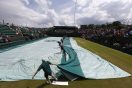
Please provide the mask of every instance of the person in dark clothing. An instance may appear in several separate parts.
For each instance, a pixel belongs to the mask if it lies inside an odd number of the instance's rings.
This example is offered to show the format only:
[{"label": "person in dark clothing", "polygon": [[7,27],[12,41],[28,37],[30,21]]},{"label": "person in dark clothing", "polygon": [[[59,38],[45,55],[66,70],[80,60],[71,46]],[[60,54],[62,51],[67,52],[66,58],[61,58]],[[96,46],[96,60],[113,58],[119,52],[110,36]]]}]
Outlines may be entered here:
[{"label": "person in dark clothing", "polygon": [[63,44],[63,39],[61,39],[61,43]]},{"label": "person in dark clothing", "polygon": [[62,45],[64,41],[64,40],[66,37],[64,35],[61,40]]},{"label": "person in dark clothing", "polygon": [[58,42],[59,46],[61,49],[62,54],[63,53],[65,60],[66,62],[66,52],[63,45],[59,40]]},{"label": "person in dark clothing", "polygon": [[51,70],[50,65],[54,65],[56,64],[52,64],[52,63],[48,61],[42,60],[42,63],[34,74],[32,78],[33,80],[35,76],[41,69],[43,70],[45,74],[44,75],[48,84],[49,82],[51,85],[51,82],[49,78],[48,77],[48,76],[52,76],[56,81],[57,79],[53,74]]}]

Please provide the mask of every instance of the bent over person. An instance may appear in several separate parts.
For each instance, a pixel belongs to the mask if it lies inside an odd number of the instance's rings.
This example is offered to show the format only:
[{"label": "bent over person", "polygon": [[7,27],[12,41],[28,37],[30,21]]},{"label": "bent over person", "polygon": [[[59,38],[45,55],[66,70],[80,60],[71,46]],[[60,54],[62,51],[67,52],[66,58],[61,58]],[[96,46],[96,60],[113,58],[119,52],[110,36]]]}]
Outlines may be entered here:
[{"label": "bent over person", "polygon": [[66,52],[63,45],[59,40],[58,43],[62,53],[63,53],[65,60],[66,62]]},{"label": "bent over person", "polygon": [[51,85],[51,82],[48,76],[52,76],[56,81],[57,79],[53,74],[51,70],[50,65],[54,65],[56,64],[52,64],[52,63],[48,61],[42,60],[42,63],[34,74],[32,78],[33,80],[35,76],[41,69],[43,69],[45,78],[46,78],[47,83],[50,83]]}]

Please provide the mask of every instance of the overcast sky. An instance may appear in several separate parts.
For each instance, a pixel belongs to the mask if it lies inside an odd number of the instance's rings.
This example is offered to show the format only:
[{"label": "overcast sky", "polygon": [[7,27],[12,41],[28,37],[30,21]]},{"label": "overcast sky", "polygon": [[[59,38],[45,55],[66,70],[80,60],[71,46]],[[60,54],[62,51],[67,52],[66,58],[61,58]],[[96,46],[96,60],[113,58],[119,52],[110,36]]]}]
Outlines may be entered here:
[{"label": "overcast sky", "polygon": [[[48,26],[59,25],[74,25],[74,14],[75,4],[76,0],[0,0],[0,22],[1,20],[1,23],[4,18],[5,22],[13,23],[17,25],[31,26],[38,27]],[[94,23],[95,24],[99,24],[103,23],[110,22],[117,20],[131,19],[132,21],[132,0],[77,0],[77,2],[76,7],[77,5],[76,12],[76,23],[77,25]]]}]

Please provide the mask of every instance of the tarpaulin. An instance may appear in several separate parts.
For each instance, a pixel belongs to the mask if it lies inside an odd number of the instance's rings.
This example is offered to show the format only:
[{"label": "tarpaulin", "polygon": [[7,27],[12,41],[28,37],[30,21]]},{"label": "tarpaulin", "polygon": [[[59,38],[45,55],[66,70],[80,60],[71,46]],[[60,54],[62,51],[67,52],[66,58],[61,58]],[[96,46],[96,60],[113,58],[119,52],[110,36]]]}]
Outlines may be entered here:
[{"label": "tarpaulin", "polygon": [[[66,51],[70,57],[67,60],[67,61],[62,60],[62,64],[58,66],[61,69],[67,72],[67,74],[76,75],[74,78],[70,79],[71,80],[75,78],[77,78],[77,76],[83,77],[85,78],[96,79],[100,79],[117,78],[126,77],[132,75],[130,74],[116,66],[109,62],[105,60],[99,56],[95,54],[90,51],[83,48],[77,45],[76,41],[74,39],[70,38],[65,38],[64,42],[64,46]],[[63,57],[62,59],[64,59]],[[68,75],[67,76],[68,78]]]}]

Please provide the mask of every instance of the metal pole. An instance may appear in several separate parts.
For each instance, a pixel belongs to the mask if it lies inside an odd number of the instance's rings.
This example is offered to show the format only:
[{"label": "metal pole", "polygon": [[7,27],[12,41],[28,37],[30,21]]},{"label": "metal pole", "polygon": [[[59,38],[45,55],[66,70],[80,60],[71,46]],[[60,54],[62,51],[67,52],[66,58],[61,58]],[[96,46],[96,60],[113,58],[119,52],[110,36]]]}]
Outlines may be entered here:
[{"label": "metal pole", "polygon": [[76,0],[75,4],[74,15],[74,26],[76,26],[76,10],[77,4],[77,0]]}]

